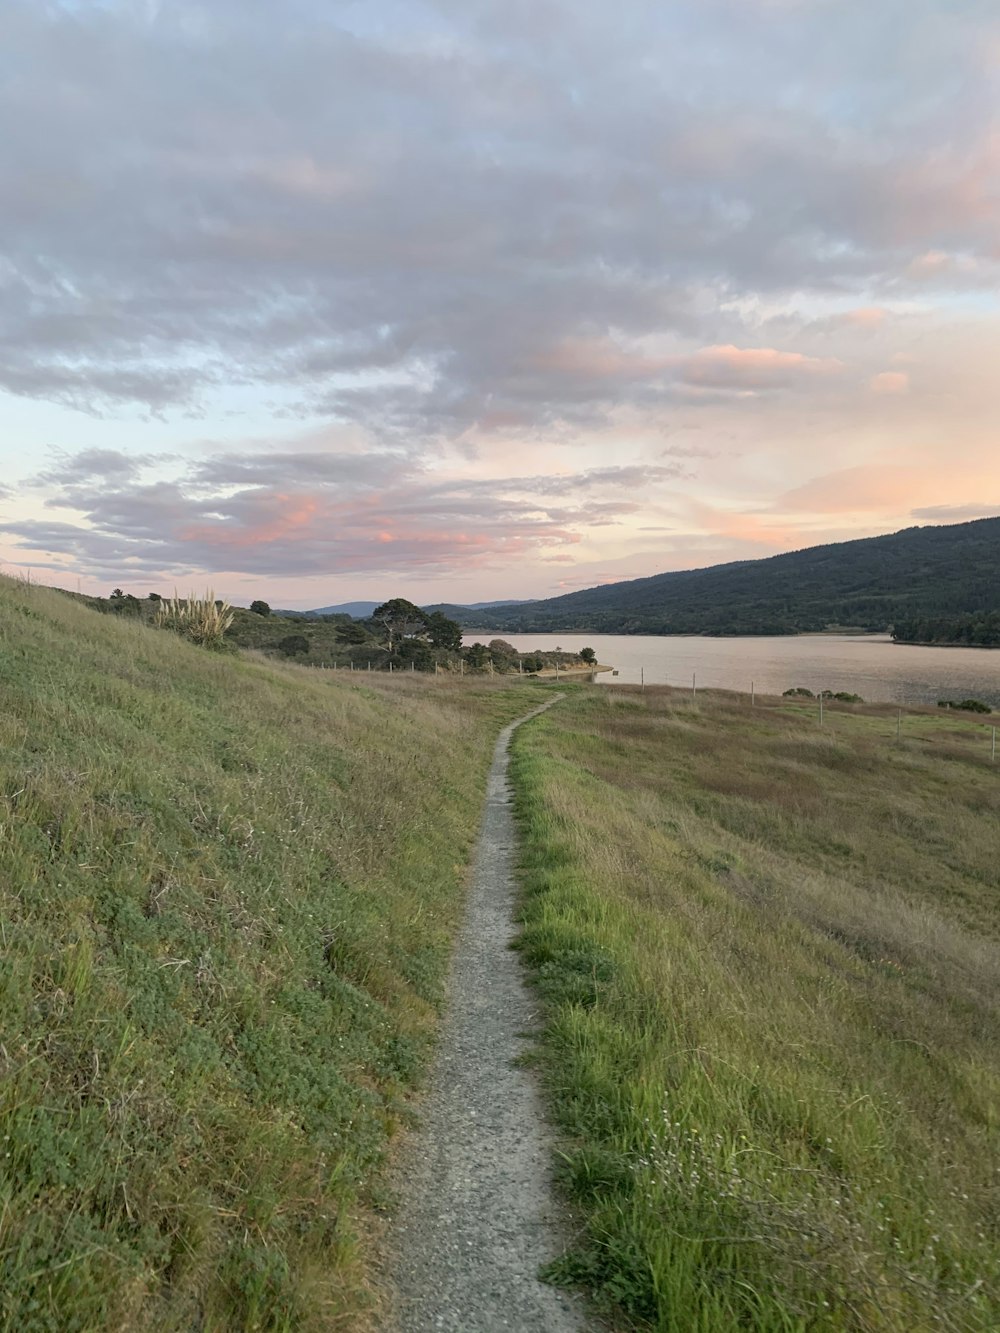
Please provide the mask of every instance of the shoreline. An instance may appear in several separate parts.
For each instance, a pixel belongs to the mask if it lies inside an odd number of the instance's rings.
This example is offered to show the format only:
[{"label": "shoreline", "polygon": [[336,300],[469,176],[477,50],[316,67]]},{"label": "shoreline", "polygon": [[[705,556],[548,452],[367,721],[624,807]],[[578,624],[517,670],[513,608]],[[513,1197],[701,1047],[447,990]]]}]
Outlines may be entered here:
[{"label": "shoreline", "polygon": [[547,667],[537,671],[524,674],[537,679],[553,679],[574,676],[587,676],[614,671],[613,666],[601,664],[582,664],[568,667]]},{"label": "shoreline", "polygon": [[917,646],[924,647],[954,649],[962,649],[988,651],[994,651],[1000,648],[1000,644],[975,644],[951,642],[939,642],[900,640],[889,639],[894,646],[913,647]]}]

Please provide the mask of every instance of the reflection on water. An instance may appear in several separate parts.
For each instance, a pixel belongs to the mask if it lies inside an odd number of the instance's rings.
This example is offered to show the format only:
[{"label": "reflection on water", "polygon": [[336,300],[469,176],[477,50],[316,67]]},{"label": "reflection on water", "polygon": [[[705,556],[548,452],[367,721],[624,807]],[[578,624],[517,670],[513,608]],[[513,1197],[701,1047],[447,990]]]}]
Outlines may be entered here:
[{"label": "reflection on water", "polygon": [[[618,669],[617,682],[691,686],[694,676],[698,686],[750,691],[752,682],[758,693],[778,693],[795,686],[853,692],[872,702],[933,703],[942,698],[977,698],[1000,708],[1000,650],[895,645],[885,636],[816,635],[730,638],[547,634],[505,635],[483,630],[466,633],[465,644],[502,637],[521,652],[559,648],[572,653],[585,646],[593,647],[600,662]],[[614,681],[610,673],[598,677],[605,685]]]}]

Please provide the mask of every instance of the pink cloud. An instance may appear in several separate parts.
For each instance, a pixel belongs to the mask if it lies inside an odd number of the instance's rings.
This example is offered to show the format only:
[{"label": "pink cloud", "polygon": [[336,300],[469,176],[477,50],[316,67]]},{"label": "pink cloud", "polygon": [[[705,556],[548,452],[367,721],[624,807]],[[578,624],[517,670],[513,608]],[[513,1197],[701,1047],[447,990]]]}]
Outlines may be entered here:
[{"label": "pink cloud", "polygon": [[892,371],[887,371],[874,375],[869,382],[869,387],[872,393],[883,396],[890,395],[903,395],[909,391],[910,384],[908,374],[904,372]]},{"label": "pink cloud", "polygon": [[952,264],[952,257],[943,251],[931,250],[913,259],[908,267],[908,271],[911,276],[918,277],[934,276],[948,269]]},{"label": "pink cloud", "polygon": [[267,514],[258,523],[240,527],[229,524],[202,523],[190,525],[178,533],[182,540],[200,541],[211,547],[227,546],[237,548],[283,542],[308,532],[312,527],[320,507],[315,498],[278,493],[260,498],[264,503],[254,506]]},{"label": "pink cloud", "polygon": [[844,322],[861,328],[876,328],[882,325],[886,320],[888,313],[884,308],[876,307],[863,307],[846,312],[843,317]]},{"label": "pink cloud", "polygon": [[779,497],[774,507],[780,512],[840,514],[845,517],[859,513],[882,513],[887,515],[907,513],[915,505],[941,498],[942,477],[935,468],[873,464],[851,467],[817,477]]},{"label": "pink cloud", "polygon": [[703,504],[697,503],[692,506],[700,528],[712,534],[777,550],[783,550],[800,543],[800,534],[784,525],[763,522],[753,514],[722,510]]},{"label": "pink cloud", "polygon": [[689,384],[700,387],[729,388],[772,388],[790,384],[805,377],[834,374],[843,369],[843,363],[835,358],[816,358],[797,352],[789,352],[771,348],[739,348],[734,345],[715,345],[700,350],[681,363],[680,378]]}]

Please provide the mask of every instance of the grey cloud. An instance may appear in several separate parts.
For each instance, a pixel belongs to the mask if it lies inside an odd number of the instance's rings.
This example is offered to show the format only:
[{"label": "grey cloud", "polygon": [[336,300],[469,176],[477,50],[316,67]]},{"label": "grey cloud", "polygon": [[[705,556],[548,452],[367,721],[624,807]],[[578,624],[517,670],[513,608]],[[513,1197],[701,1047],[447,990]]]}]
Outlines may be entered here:
[{"label": "grey cloud", "polygon": [[248,486],[263,487],[327,486],[370,487],[381,485],[391,475],[397,482],[407,475],[414,475],[420,468],[400,452],[370,451],[366,453],[330,453],[318,452],[279,452],[263,455],[219,454],[196,466],[192,472],[192,479],[200,485],[210,487]]},{"label": "grey cloud", "polygon": [[76,454],[60,453],[59,463],[43,470],[35,479],[35,484],[68,486],[98,480],[119,481],[137,476],[151,460],[149,456],[139,455],[127,455],[118,450],[106,449],[87,449]]},{"label": "grey cloud", "polygon": [[[988,287],[1000,213],[990,186],[992,91],[980,50],[997,20],[981,5],[854,1],[781,10],[727,0],[687,0],[687,4],[517,3],[333,6],[303,0],[275,7],[241,2],[52,6],[9,0],[0,14],[0,45],[18,53],[19,75],[0,90],[0,115],[8,128],[0,153],[0,383],[9,391],[106,413],[135,402],[155,412],[196,404],[216,384],[278,384],[296,394],[301,409],[359,421],[401,446],[474,428],[565,435],[609,420],[623,390],[598,376],[547,373],[544,358],[566,337],[670,335],[691,345],[744,340],[742,318],[718,301],[789,289],[840,291],[920,282],[913,264],[930,251],[973,257],[961,281]],[[653,377],[629,385],[628,400],[653,416],[670,405],[676,390]]]}]

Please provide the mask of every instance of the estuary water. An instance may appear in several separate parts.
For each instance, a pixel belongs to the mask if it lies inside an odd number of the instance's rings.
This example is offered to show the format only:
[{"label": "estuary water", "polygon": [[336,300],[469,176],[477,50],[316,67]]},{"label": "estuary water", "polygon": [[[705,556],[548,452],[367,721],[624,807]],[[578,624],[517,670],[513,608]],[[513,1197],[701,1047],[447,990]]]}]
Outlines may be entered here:
[{"label": "estuary water", "polygon": [[730,689],[749,693],[752,685],[761,694],[779,694],[791,687],[853,692],[870,702],[933,703],[940,699],[976,698],[1000,709],[1000,650],[896,645],[885,635],[809,635],[774,637],[629,636],[550,633],[508,635],[482,629],[464,634],[465,644],[501,637],[520,652],[560,648],[571,653],[590,645],[600,663],[617,669],[618,677],[602,672],[597,679],[603,684],[644,682],[690,687],[694,676],[698,687]]}]

